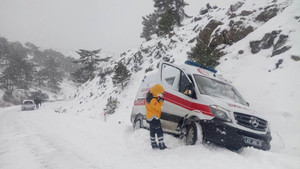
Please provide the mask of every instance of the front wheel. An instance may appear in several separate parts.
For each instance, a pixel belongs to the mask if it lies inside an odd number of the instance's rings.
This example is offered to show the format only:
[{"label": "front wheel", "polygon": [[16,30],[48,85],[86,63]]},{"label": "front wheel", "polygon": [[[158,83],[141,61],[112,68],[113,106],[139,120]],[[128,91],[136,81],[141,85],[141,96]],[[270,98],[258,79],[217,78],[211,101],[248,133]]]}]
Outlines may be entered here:
[{"label": "front wheel", "polygon": [[186,130],[186,136],[185,134],[186,140],[186,144],[189,145],[194,145],[198,143],[202,143],[203,137],[202,128],[201,126],[198,122],[192,121],[187,125]]}]

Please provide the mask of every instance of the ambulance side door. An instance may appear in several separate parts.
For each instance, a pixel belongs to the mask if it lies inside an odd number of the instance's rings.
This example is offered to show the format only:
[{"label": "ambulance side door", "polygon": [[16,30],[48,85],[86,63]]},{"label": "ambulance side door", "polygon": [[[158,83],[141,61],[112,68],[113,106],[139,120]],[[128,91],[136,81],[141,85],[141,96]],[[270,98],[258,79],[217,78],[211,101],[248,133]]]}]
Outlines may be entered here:
[{"label": "ambulance side door", "polygon": [[162,126],[165,131],[176,133],[176,129],[180,121],[185,115],[189,113],[191,106],[191,97],[186,94],[185,93],[189,86],[191,86],[191,82],[188,77],[184,72],[184,71],[177,67],[171,64],[167,63],[162,63],[161,66],[160,72],[160,76],[161,82],[165,90],[166,96],[165,94],[165,99],[164,104],[162,110],[162,117],[161,115]]}]

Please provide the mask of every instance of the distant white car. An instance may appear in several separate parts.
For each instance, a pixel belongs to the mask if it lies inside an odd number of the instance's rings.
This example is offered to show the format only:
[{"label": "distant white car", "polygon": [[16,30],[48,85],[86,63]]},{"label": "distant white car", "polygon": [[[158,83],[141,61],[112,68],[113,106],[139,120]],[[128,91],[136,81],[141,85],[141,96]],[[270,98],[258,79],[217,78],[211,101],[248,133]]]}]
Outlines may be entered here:
[{"label": "distant white car", "polygon": [[23,111],[28,110],[33,110],[37,107],[36,106],[33,100],[24,100],[21,106],[21,110]]}]

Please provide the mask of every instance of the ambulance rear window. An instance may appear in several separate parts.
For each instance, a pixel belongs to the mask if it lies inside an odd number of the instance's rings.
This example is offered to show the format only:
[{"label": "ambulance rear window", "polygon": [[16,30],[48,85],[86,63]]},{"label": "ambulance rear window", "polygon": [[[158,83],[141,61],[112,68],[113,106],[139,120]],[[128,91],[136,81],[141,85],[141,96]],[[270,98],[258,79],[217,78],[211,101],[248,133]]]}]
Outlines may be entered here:
[{"label": "ambulance rear window", "polygon": [[165,80],[168,84],[173,85],[175,78],[176,77],[168,77],[170,78],[165,78]]}]

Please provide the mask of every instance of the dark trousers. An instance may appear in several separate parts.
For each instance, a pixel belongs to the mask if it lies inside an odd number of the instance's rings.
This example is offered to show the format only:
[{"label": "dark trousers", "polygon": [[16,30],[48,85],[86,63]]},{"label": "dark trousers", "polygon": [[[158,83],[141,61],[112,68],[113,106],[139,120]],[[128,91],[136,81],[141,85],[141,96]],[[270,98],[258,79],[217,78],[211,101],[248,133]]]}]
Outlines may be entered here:
[{"label": "dark trousers", "polygon": [[154,143],[156,143],[155,134],[157,135],[158,141],[159,143],[163,143],[163,131],[161,125],[161,123],[159,119],[151,119],[153,120],[149,121],[148,122],[150,126],[150,140],[151,144]]}]

